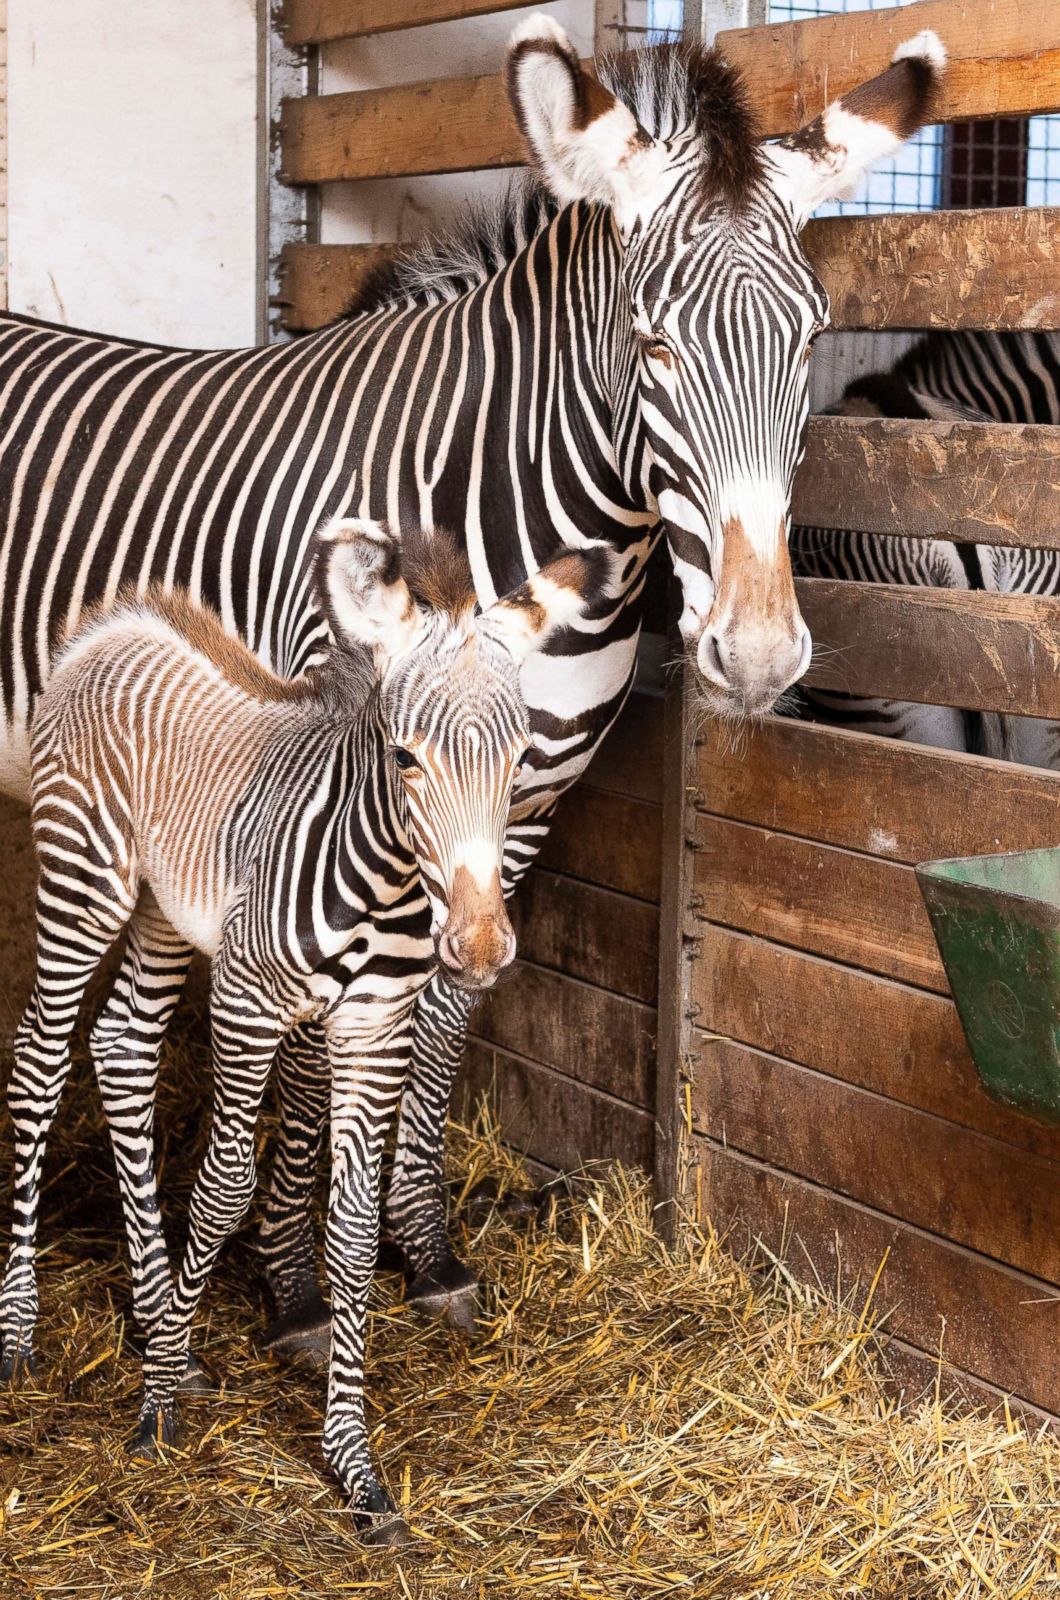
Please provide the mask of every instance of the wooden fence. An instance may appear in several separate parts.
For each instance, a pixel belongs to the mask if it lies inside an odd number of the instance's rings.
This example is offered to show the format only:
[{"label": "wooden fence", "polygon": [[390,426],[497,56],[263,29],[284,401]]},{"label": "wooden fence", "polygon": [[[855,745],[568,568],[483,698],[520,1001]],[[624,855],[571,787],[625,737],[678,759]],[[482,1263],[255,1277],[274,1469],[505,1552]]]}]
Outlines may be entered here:
[{"label": "wooden fence", "polygon": [[[865,1288],[886,1261],[876,1292],[898,1354],[915,1380],[941,1346],[951,1376],[979,1398],[1010,1392],[1029,1406],[1060,1414],[1060,1135],[989,1101],[971,1064],[911,868],[924,858],[1060,843],[1060,774],[770,719],[734,751],[716,728],[698,732],[691,703],[680,687],[663,703],[639,696],[586,782],[570,796],[519,914],[525,973],[480,1013],[468,1068],[472,1085],[496,1081],[508,1131],[551,1166],[612,1153],[653,1166],[659,1197],[786,1257],[796,1274]],[[814,420],[795,498],[796,518],[816,525],[1016,546],[1060,543],[1060,428],[824,418]],[[1060,718],[1060,600],[807,580],[799,586],[804,615],[823,651],[812,680],[823,686],[970,708]],[[1023,209],[830,219],[809,226],[807,247],[831,294],[836,328],[1060,328],[1060,209]],[[764,130],[780,134],[886,64],[896,43],[920,26],[937,28],[952,59],[940,113],[943,121],[1060,110],[1060,11],[1055,0],[925,0],[919,7],[831,17],[722,34],[720,45],[745,71]],[[284,165],[296,182],[504,165],[523,158],[497,77],[334,95],[290,105],[284,124]],[[380,248],[300,246],[287,251],[284,315],[289,328],[317,328],[340,311]],[[286,0],[290,38],[313,42],[355,32],[504,9],[470,0]]]}]

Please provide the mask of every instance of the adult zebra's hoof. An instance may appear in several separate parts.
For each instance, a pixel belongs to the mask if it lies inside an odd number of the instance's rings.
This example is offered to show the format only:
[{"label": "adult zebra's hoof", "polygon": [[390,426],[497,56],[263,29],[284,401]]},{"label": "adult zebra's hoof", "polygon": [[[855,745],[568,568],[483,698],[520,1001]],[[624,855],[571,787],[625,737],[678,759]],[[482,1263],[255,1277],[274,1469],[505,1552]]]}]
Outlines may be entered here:
[{"label": "adult zebra's hoof", "polygon": [[32,1350],[29,1345],[16,1345],[10,1350],[5,1346],[0,1359],[0,1383],[16,1388],[25,1382],[34,1378],[36,1374],[36,1365]]},{"label": "adult zebra's hoof", "polygon": [[474,1331],[478,1310],[478,1284],[474,1273],[455,1257],[450,1257],[436,1267],[415,1277],[407,1289],[407,1301],[413,1309],[424,1316],[445,1318],[452,1326],[469,1333]]},{"label": "adult zebra's hoof", "polygon": [[363,1505],[358,1511],[362,1543],[377,1548],[400,1548],[412,1543],[409,1528],[387,1493],[377,1485],[368,1492]]},{"label": "adult zebra's hoof", "polygon": [[326,1369],[330,1359],[331,1335],[331,1310],[321,1296],[317,1296],[296,1312],[276,1318],[266,1330],[261,1347],[281,1359],[314,1370]]},{"label": "adult zebra's hoof", "polygon": [[157,1459],[160,1448],[176,1445],[178,1434],[178,1422],[175,1408],[155,1405],[144,1409],[140,1417],[136,1432],[129,1443],[128,1452],[135,1460],[152,1461]]}]

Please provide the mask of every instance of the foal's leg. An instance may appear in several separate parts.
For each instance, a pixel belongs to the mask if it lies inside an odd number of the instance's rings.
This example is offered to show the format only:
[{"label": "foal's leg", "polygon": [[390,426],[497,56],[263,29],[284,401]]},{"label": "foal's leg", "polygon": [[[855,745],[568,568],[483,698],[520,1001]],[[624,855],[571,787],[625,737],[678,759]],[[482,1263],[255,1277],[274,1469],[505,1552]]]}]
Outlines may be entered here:
[{"label": "foal's leg", "polygon": [[171,1298],[162,1319],[148,1340],[144,1360],[145,1394],[133,1447],[138,1453],[151,1454],[158,1442],[172,1443],[176,1429],[175,1395],[186,1369],[191,1325],[206,1281],[222,1246],[243,1220],[250,1205],[256,1182],[255,1133],[270,1066],[286,1027],[286,1019],[268,1012],[261,993],[229,987],[224,971],[215,970],[211,1014],[214,1073],[214,1107],[209,1143],[192,1192],[186,1250]]},{"label": "foal's leg", "polygon": [[331,1105],[332,1176],[326,1237],[326,1260],[333,1301],[333,1333],[328,1398],[323,1441],[324,1456],[340,1480],[354,1510],[364,1515],[366,1541],[381,1544],[403,1543],[408,1531],[374,1472],[369,1449],[364,1408],[364,1360],[367,1302],[378,1248],[380,1169],[385,1137],[397,1105],[411,1050],[411,1001],[346,1004],[327,1021],[327,1037],[332,1076]]},{"label": "foal's leg", "polygon": [[[130,925],[127,944],[115,985],[92,1032],[91,1047],[112,1144],[127,1230],[131,1267],[134,1321],[141,1335],[148,1336],[160,1323],[173,1286],[170,1260],[161,1224],[154,1160],[154,1120],[160,1063],[165,1034],[184,987],[193,950],[165,918],[150,890],[143,890]],[[190,1355],[182,1389],[208,1387],[208,1381],[195,1357]]]},{"label": "foal's leg", "polygon": [[276,1063],[280,1109],[280,1129],[270,1187],[259,1232],[259,1246],[277,1313],[265,1336],[265,1348],[322,1367],[327,1365],[331,1339],[331,1313],[321,1294],[316,1262],[313,1220],[313,1201],[331,1094],[326,1038],[322,1026],[307,1023],[287,1033],[278,1051]]},{"label": "foal's leg", "polygon": [[[31,998],[16,1034],[13,1067],[7,1098],[15,1135],[12,1238],[0,1296],[0,1379],[10,1380],[22,1369],[33,1370],[32,1342],[38,1311],[35,1254],[41,1173],[45,1144],[70,1067],[70,1039],[88,981],[131,913],[136,894],[105,866],[97,872],[50,858],[38,838],[43,862],[37,896],[37,978]],[[73,855],[77,851],[74,822],[67,824],[63,844]]]}]

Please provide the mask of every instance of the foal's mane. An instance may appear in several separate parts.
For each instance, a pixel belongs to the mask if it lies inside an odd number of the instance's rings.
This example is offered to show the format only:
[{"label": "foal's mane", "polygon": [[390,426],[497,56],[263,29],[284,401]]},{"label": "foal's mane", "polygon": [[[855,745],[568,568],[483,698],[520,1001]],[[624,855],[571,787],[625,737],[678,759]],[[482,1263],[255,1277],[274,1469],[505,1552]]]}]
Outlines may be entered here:
[{"label": "foal's mane", "polygon": [[[703,146],[703,197],[739,211],[761,175],[762,160],[758,133],[740,72],[728,64],[717,50],[688,42],[640,49],[602,58],[596,64],[597,78],[629,109],[650,136],[666,140],[691,127]],[[369,274],[346,311],[347,318],[366,315],[389,307],[438,304],[456,299],[495,276],[543,232],[561,208],[533,175],[514,179],[500,198],[471,204],[448,232],[428,237]]]}]

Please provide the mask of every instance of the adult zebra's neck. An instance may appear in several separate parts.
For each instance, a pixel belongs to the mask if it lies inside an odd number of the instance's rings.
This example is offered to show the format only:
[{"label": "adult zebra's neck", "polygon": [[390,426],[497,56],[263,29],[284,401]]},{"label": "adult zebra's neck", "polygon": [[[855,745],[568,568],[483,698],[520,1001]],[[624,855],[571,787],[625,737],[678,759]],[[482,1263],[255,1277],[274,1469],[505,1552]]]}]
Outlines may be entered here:
[{"label": "adult zebra's neck", "polygon": [[446,525],[467,540],[476,587],[484,604],[519,584],[560,547],[605,539],[622,549],[645,538],[653,519],[621,475],[616,400],[633,355],[617,243],[609,213],[592,206],[564,208],[509,264],[459,298],[427,306],[402,303],[348,323],[348,339],[362,351],[351,377],[356,385],[361,471],[351,490],[352,509],[399,525]]}]

